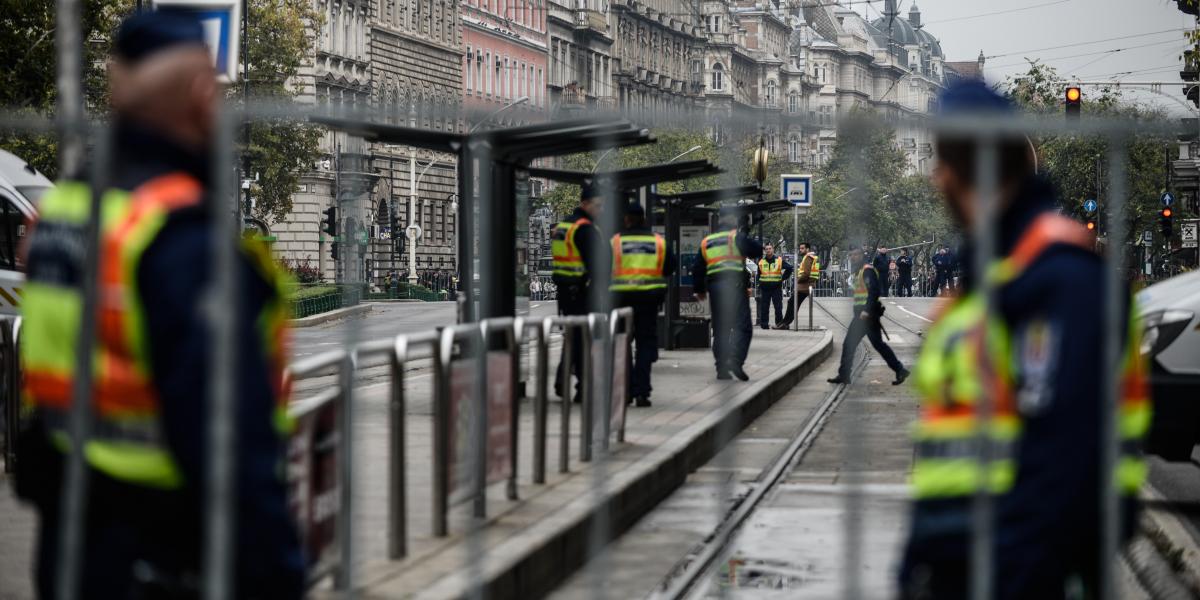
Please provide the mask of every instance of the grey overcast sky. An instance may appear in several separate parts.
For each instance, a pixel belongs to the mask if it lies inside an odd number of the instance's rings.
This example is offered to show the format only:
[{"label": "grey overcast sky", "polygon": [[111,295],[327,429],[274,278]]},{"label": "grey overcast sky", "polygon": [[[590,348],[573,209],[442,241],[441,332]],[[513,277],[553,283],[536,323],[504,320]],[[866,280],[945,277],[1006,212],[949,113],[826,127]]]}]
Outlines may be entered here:
[{"label": "grey overcast sky", "polygon": [[[1182,87],[1178,74],[1182,63],[1180,57],[1186,45],[1183,36],[1184,28],[1195,27],[1194,18],[1179,12],[1172,0],[898,0],[900,14],[906,18],[912,4],[916,2],[927,30],[940,40],[948,61],[974,60],[982,50],[986,57],[985,72],[989,83],[1002,82],[1007,76],[1022,73],[1028,68],[1024,58],[1035,58],[1057,69],[1060,75],[1085,80],[1170,81],[1178,85],[1164,86],[1163,91],[1183,100]],[[1177,102],[1151,93],[1130,91],[1124,94],[1128,99],[1164,108],[1174,115],[1186,112]],[[884,0],[857,1],[851,7],[873,20],[884,10]]]}]

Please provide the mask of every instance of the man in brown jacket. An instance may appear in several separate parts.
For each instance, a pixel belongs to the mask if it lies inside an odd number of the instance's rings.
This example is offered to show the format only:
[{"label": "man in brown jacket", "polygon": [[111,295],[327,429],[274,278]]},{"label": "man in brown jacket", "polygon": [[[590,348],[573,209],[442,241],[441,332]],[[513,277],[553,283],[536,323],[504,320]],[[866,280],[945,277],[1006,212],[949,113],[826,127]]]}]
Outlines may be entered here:
[{"label": "man in brown jacket", "polygon": [[784,319],[776,325],[774,329],[788,329],[796,315],[799,305],[809,296],[812,286],[819,281],[820,266],[818,257],[809,243],[805,242],[798,245],[799,254],[802,258],[796,271],[797,280],[795,297],[789,299]]}]

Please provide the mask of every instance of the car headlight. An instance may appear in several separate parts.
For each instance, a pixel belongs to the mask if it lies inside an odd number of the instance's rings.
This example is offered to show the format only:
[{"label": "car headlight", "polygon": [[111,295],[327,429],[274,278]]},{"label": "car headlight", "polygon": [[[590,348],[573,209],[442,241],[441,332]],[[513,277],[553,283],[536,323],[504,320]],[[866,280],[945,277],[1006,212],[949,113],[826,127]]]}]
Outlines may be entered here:
[{"label": "car headlight", "polygon": [[1171,344],[1185,329],[1194,316],[1192,312],[1184,310],[1166,310],[1152,312],[1143,316],[1143,324],[1144,332],[1140,347],[1141,355],[1153,357]]}]

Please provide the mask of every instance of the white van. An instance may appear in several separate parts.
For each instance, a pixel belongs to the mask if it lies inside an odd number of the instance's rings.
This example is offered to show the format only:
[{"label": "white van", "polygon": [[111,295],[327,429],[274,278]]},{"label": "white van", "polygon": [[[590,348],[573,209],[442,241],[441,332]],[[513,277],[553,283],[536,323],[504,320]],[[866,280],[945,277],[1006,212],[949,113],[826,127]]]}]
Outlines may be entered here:
[{"label": "white van", "polygon": [[24,281],[24,265],[20,262],[19,251],[25,235],[27,225],[37,214],[36,206],[44,193],[53,187],[52,182],[25,161],[6,151],[0,149],[0,314],[18,314],[20,310],[22,288]]},{"label": "white van", "polygon": [[1147,446],[1148,451],[1170,461],[1186,461],[1190,459],[1194,445],[1200,442],[1200,271],[1192,271],[1147,287],[1137,295],[1137,304],[1145,330],[1141,351],[1150,361],[1150,380],[1154,402],[1154,418]]}]

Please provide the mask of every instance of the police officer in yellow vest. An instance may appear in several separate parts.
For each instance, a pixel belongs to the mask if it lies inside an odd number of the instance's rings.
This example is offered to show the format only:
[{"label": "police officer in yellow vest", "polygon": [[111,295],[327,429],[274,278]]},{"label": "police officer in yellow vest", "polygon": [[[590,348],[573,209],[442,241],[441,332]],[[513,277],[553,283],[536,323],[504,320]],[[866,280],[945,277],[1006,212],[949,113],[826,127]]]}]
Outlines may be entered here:
[{"label": "police officer in yellow vest", "polygon": [[615,295],[615,305],[633,308],[634,318],[633,342],[635,350],[629,384],[631,400],[638,407],[651,407],[651,369],[658,356],[657,316],[665,294],[667,278],[676,271],[677,259],[667,246],[664,237],[653,232],[646,226],[645,210],[639,203],[627,203],[624,212],[624,230],[612,237],[612,279],[609,290]]},{"label": "police officer in yellow vest", "polygon": [[882,327],[880,322],[884,309],[879,299],[881,288],[880,278],[872,264],[866,262],[864,249],[855,247],[850,250],[850,264],[853,275],[853,314],[842,344],[841,357],[838,375],[828,381],[835,384],[849,383],[856,350],[864,335],[895,374],[894,386],[903,383],[909,374],[882,337]]},{"label": "police officer in yellow vest", "polygon": [[795,297],[789,299],[783,319],[778,322],[775,329],[785,329],[790,326],[796,314],[796,310],[811,293],[812,286],[819,282],[821,267],[819,258],[811,244],[802,241],[798,246],[799,254],[802,258],[796,271],[796,278]]},{"label": "police officer in yellow vest", "polygon": [[[553,265],[552,279],[557,289],[557,304],[560,315],[586,315],[591,311],[590,300],[592,281],[606,279],[598,270],[609,267],[608,249],[595,222],[600,216],[604,203],[604,198],[594,186],[584,185],[581,190],[580,202],[573,212],[557,224],[552,234],[551,245]],[[581,355],[583,339],[579,331],[574,331],[571,346],[573,356],[569,363],[576,380],[574,402],[581,402],[582,366]],[[565,372],[569,358],[564,347],[555,382],[555,391],[563,398],[567,397],[570,377]]]},{"label": "police officer in yellow vest", "polygon": [[789,280],[792,273],[792,265],[779,256],[774,255],[774,248],[772,244],[765,244],[764,249],[764,256],[758,261],[757,278],[759,291],[758,306],[758,324],[761,329],[769,329],[769,314],[772,303],[774,306],[775,320],[777,324],[783,322],[782,304],[783,282]]},{"label": "police officer in yellow vest", "polygon": [[[111,100],[116,113],[111,186],[104,191],[91,434],[85,444],[89,493],[84,515],[80,591],[88,598],[192,597],[201,566],[202,520],[206,482],[211,340],[203,296],[211,286],[212,210],[205,184],[210,171],[207,161],[219,89],[200,26],[192,17],[151,12],[125,21],[115,36]],[[68,429],[84,276],[84,234],[91,194],[86,184],[66,180],[45,196],[30,240],[22,342],[25,405],[30,421],[22,440],[17,493],[36,504],[41,518],[36,581],[41,598],[55,598],[62,475],[70,443]],[[236,374],[236,478],[235,597],[300,598],[304,588],[304,562],[283,482],[285,446],[282,434],[284,331],[288,310],[279,276],[269,255],[247,248],[239,260],[240,306],[225,315],[235,319],[239,370]]]},{"label": "police officer in yellow vest", "polygon": [[713,332],[713,349],[717,378],[723,380],[734,376],[743,381],[750,379],[743,368],[752,335],[752,326],[748,301],[748,276],[745,264],[746,257],[756,261],[762,256],[763,248],[759,242],[750,237],[748,225],[740,222],[731,214],[722,213],[713,234],[704,238],[692,267],[693,291],[702,302],[711,295],[710,309]]},{"label": "police officer in yellow vest", "polygon": [[[970,590],[971,499],[982,484],[994,495],[994,568],[992,598],[1065,598],[1069,588],[1082,589],[1084,597],[1097,597],[1100,552],[1101,416],[1104,409],[1100,372],[1121,369],[1119,412],[1120,455],[1112,477],[1123,498],[1121,537],[1130,533],[1135,495],[1146,475],[1139,448],[1151,414],[1137,327],[1130,323],[1120,364],[1107,364],[1104,357],[1105,269],[1083,225],[1058,214],[1051,185],[1036,175],[1028,140],[1017,137],[997,141],[1000,214],[995,261],[985,273],[972,272],[969,248],[964,261],[964,294],[951,302],[927,332],[914,377],[920,400],[920,418],[915,429],[917,451],[912,477],[915,504],[900,579],[903,598],[964,598]],[[936,143],[938,161],[933,178],[959,224],[968,232],[977,217],[976,141],[944,135]],[[1008,102],[981,82],[959,83],[943,92],[940,107],[945,114],[1010,114]],[[985,399],[990,407],[990,458],[985,472],[974,443],[980,429],[976,409]],[[995,303],[984,310],[980,289],[985,277],[995,286]]]}]

